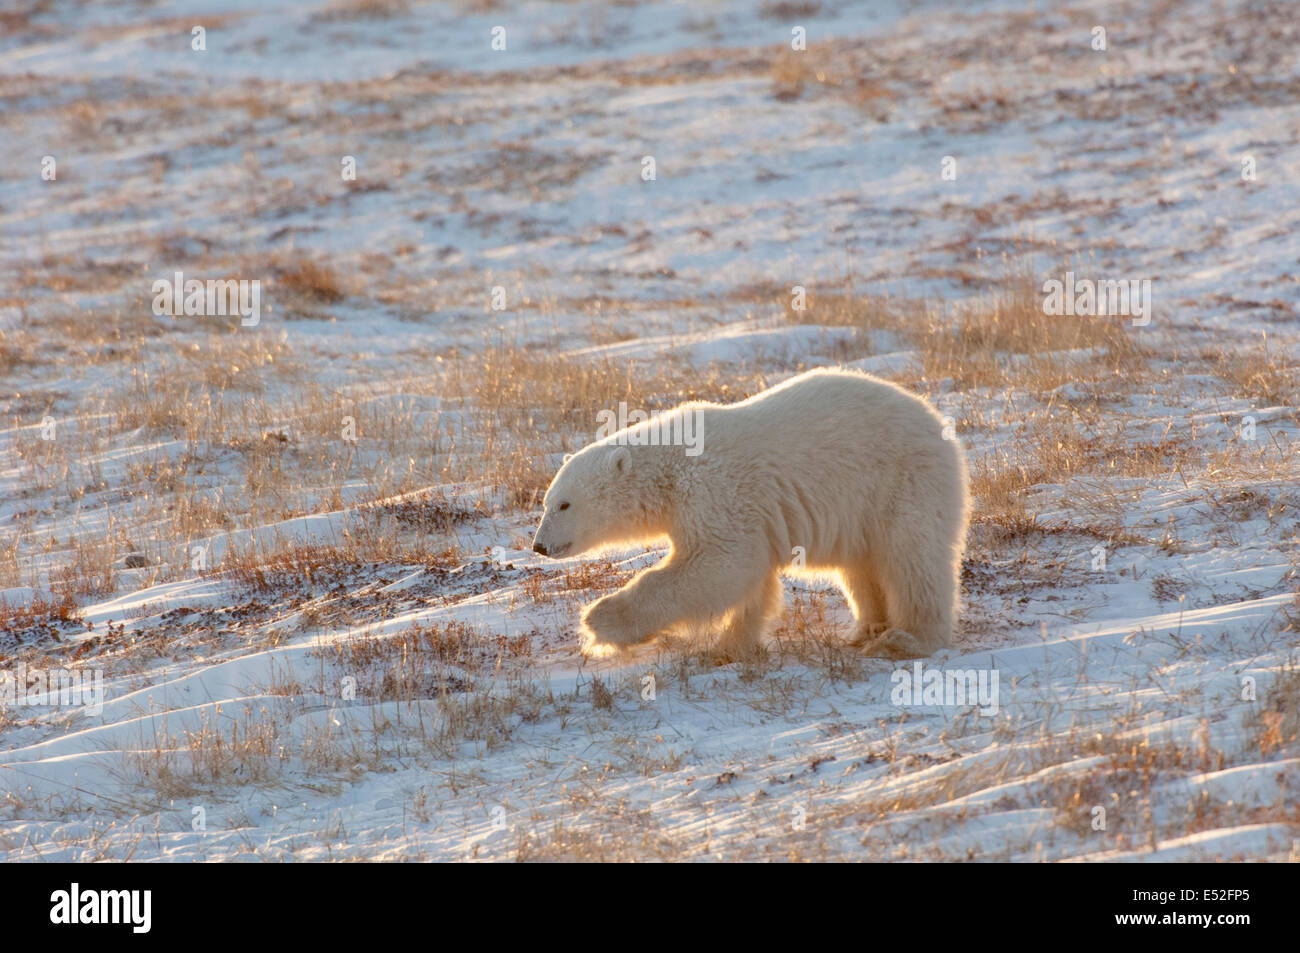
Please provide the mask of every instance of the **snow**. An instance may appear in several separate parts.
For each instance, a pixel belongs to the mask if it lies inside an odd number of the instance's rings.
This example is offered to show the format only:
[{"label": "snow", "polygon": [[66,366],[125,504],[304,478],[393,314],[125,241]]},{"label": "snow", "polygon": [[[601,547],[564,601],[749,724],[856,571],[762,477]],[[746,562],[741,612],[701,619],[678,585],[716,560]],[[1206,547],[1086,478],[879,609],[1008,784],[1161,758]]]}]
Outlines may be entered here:
[{"label": "snow", "polygon": [[[412,2],[371,18],[345,2],[52,3],[0,41],[5,163],[1,180],[0,346],[35,336],[39,360],[0,363],[0,613],[38,606],[87,545],[128,540],[149,564],[116,570],[107,589],[79,595],[73,619],[0,630],[0,664],[103,670],[104,709],[0,700],[0,860],[494,860],[539,858],[1183,861],[1292,858],[1297,837],[1296,651],[1300,424],[1285,401],[1235,395],[1194,354],[1260,347],[1300,365],[1300,131],[1292,106],[1300,59],[1284,28],[1257,62],[1236,35],[1211,43],[1244,5],[1190,0],[1152,26],[1138,2],[1102,2],[1089,16],[1112,26],[1109,59],[1040,3],[836,2],[797,18],[830,82],[809,79],[797,102],[773,96],[772,64],[793,23],[747,2],[529,2],[486,12],[480,4]],[[957,420],[971,460],[1027,458],[1047,423],[1143,445],[1166,440],[1217,464],[1133,475],[1092,471],[1031,487],[1033,530],[1006,540],[976,520],[960,638],[927,668],[997,673],[999,709],[892,702],[897,663],[779,643],[766,662],[717,664],[669,645],[611,658],[583,658],[574,631],[579,606],[663,550],[548,561],[529,550],[538,510],[512,508],[489,474],[440,472],[412,453],[472,454],[482,438],[471,401],[431,383],[447,364],[499,341],[568,361],[671,368],[772,384],[804,367],[846,363],[920,389]],[[1148,380],[1078,379],[1043,390],[968,388],[924,377],[924,354],[904,332],[787,320],[792,285],[970,304],[1001,276],[1005,256],[1031,255],[1038,269],[1155,279]],[[214,367],[233,380],[223,412],[250,421],[247,446],[115,422],[123,390],[198,382]],[[270,308],[250,339],[150,313],[150,283],[184,266],[187,275],[268,277]],[[272,459],[322,454],[323,434],[274,416],[311,386],[389,436],[357,445],[344,477],[279,487]],[[452,566],[402,558],[258,580],[228,570],[237,554],[348,545],[365,534],[453,546]],[[347,280],[340,300],[308,305],[277,297],[278,262],[301,256],[334,262]],[[168,535],[164,475],[182,469],[190,496],[226,512],[220,531]],[[790,578],[786,600],[842,632],[849,609],[824,581]],[[78,352],[83,328],[116,319],[140,361]],[[545,471],[573,447],[539,427],[526,453]],[[65,469],[40,454],[44,416],[76,450]],[[419,641],[462,633],[476,648],[466,656]],[[246,340],[275,355],[276,377],[236,349]],[[445,522],[401,522],[434,499],[446,504]],[[360,189],[336,178],[344,155],[357,156]],[[1104,353],[1062,346],[1051,358],[1083,363]],[[1252,414],[1260,439],[1242,450],[1236,428]],[[357,661],[409,636],[409,654]],[[59,160],[57,183],[38,177],[45,154]],[[194,24],[207,26],[207,52],[189,49]],[[1258,159],[1258,180],[1240,179],[1242,154]],[[487,304],[494,285],[508,290],[506,313]],[[507,27],[507,51],[489,48],[495,25]],[[958,158],[955,182],[937,174],[946,155]]]}]

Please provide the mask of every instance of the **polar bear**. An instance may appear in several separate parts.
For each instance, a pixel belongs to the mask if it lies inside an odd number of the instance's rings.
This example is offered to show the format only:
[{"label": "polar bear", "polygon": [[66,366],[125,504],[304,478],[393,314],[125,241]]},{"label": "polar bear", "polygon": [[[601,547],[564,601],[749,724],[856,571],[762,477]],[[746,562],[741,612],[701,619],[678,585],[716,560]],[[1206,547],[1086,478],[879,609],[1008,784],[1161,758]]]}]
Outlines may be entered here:
[{"label": "polar bear", "polygon": [[[590,603],[581,615],[586,647],[628,647],[682,625],[721,629],[718,650],[732,657],[751,651],[782,604],[781,571],[790,566],[837,574],[857,620],[851,641],[869,654],[895,658],[923,657],[951,644],[970,506],[963,452],[937,412],[925,400],[885,380],[858,371],[821,369],[807,372],[736,404],[691,403],[606,436],[567,459],[549,486],[533,549],[557,559],[604,547],[668,538],[672,546],[666,560],[637,574],[623,589]],[[674,438],[694,433],[689,443]]]}]

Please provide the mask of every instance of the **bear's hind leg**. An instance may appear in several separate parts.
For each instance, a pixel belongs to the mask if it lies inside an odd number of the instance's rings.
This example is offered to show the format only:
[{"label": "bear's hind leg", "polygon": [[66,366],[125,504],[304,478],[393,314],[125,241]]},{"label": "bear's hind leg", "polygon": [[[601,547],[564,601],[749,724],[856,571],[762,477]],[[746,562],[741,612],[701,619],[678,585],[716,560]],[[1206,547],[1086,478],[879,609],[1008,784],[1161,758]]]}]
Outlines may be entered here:
[{"label": "bear's hind leg", "polygon": [[951,556],[936,554],[931,559],[923,552],[883,559],[880,581],[884,596],[887,627],[885,631],[866,640],[862,647],[868,654],[892,658],[912,658],[928,656],[951,644],[957,581],[951,573]]},{"label": "bear's hind leg", "polygon": [[841,580],[855,616],[855,627],[849,643],[856,646],[865,644],[888,629],[885,596],[873,568],[865,565],[859,565],[839,571]]},{"label": "bear's hind leg", "polygon": [[743,602],[736,607],[716,644],[715,651],[720,655],[730,658],[744,657],[758,647],[766,624],[781,611],[782,599],[782,585],[779,573],[771,572],[746,596]]}]

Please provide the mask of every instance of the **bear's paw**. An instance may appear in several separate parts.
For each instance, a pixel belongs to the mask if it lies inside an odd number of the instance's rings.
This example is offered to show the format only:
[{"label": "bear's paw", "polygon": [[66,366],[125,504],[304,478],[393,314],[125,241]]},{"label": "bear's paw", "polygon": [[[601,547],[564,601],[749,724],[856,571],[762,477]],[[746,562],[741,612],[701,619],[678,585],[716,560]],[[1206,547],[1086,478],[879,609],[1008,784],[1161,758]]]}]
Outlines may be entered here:
[{"label": "bear's paw", "polygon": [[611,647],[618,648],[634,645],[648,640],[653,633],[642,631],[638,626],[634,615],[625,601],[614,594],[597,600],[587,607],[582,616],[582,629],[588,646]]},{"label": "bear's paw", "polygon": [[931,655],[933,650],[911,633],[898,628],[888,628],[877,636],[854,642],[864,654],[870,657],[877,657],[898,660],[927,657]]}]

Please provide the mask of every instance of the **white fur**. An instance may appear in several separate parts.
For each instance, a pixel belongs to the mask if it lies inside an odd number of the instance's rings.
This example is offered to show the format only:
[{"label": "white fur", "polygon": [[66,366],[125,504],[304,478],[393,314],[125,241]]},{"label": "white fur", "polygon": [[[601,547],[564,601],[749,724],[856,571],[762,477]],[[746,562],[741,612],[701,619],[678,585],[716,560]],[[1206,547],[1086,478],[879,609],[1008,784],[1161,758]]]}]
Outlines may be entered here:
[{"label": "white fur", "polygon": [[724,652],[751,650],[781,605],[780,571],[791,564],[795,547],[804,548],[807,569],[837,572],[858,620],[852,640],[871,654],[899,657],[924,656],[951,644],[969,509],[964,458],[957,440],[944,440],[942,419],[926,401],[888,382],[860,372],[816,369],[734,405],[685,404],[670,413],[700,412],[702,454],[689,457],[680,446],[633,445],[642,423],[590,445],[567,460],[549,487],[534,546],[556,557],[666,536],[673,545],[667,559],[635,576],[625,587],[586,606],[581,620],[589,644],[631,646],[680,625],[720,626]]}]

